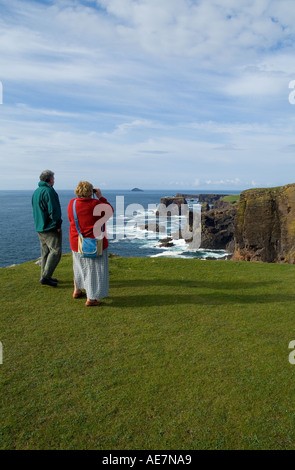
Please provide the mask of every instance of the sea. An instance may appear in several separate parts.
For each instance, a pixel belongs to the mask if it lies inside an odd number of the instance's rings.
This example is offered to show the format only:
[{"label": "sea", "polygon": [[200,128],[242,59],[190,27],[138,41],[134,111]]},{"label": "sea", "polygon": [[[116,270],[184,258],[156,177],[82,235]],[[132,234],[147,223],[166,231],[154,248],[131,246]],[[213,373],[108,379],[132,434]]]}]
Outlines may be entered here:
[{"label": "sea", "polygon": [[[166,247],[161,246],[160,239],[168,237],[179,228],[184,227],[186,220],[186,215],[167,217],[162,220],[156,217],[156,211],[162,197],[174,196],[178,193],[193,194],[192,190],[173,190],[146,190],[142,191],[122,190],[105,190],[101,193],[108,200],[115,210],[114,216],[107,223],[107,230],[109,241],[109,252],[123,257],[161,257],[184,258],[197,258],[205,260],[209,257],[220,258],[227,254],[222,250],[210,250],[198,248],[193,249],[182,239],[172,241],[174,246]],[[0,195],[0,267],[5,267],[33,260],[37,260],[40,256],[40,245],[38,236],[34,229],[31,201],[33,190],[1,190]],[[72,190],[57,190],[61,203],[63,223],[63,253],[71,252],[69,241],[69,224],[67,214],[67,208],[69,201],[76,196]],[[241,191],[220,191],[214,190],[208,191],[196,190],[195,194],[236,194]],[[199,212],[201,207],[197,199],[186,199],[190,209]],[[144,229],[147,223],[151,224],[158,223],[164,231],[159,233]]]}]

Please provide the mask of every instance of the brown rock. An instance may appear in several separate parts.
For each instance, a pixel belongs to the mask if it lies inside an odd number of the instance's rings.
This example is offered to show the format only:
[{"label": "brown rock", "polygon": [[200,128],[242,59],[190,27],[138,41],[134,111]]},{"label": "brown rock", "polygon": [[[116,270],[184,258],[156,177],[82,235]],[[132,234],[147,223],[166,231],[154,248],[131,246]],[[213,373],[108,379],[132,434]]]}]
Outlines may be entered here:
[{"label": "brown rock", "polygon": [[197,199],[199,203],[202,203],[206,202],[210,204],[212,204],[216,201],[228,195],[226,194],[204,194],[206,193],[198,194],[191,194],[177,193],[176,196],[179,197],[183,197],[189,199]]},{"label": "brown rock", "polygon": [[212,210],[202,213],[202,235],[201,248],[224,250],[232,252],[234,248],[234,223],[237,209],[232,206],[228,209],[220,210]]},{"label": "brown rock", "polygon": [[169,238],[161,239],[159,241],[160,247],[170,247],[174,246],[173,239],[171,237],[167,237]]},{"label": "brown rock", "polygon": [[235,248],[233,259],[238,260],[269,262],[287,263],[295,264],[295,183],[281,187],[261,189],[253,189],[242,192],[240,198],[235,224]]},{"label": "brown rock", "polygon": [[187,211],[188,211],[188,207],[186,199],[183,197],[162,197],[161,200],[160,204],[157,209],[156,214],[158,216],[165,216],[182,215],[186,215]]}]

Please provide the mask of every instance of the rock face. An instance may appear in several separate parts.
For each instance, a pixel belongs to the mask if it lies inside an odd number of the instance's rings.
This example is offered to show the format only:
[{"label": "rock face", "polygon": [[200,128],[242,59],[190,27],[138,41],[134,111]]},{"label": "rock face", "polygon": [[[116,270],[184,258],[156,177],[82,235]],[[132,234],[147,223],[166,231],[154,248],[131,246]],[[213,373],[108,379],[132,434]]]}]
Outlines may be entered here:
[{"label": "rock face", "polygon": [[234,222],[237,210],[234,206],[230,205],[229,209],[215,210],[216,209],[202,212],[202,235],[201,248],[221,250],[225,250],[232,253],[234,250]]},{"label": "rock face", "polygon": [[[226,203],[219,209],[211,209],[207,200],[214,203],[225,195],[205,194],[194,195],[200,200],[204,201],[202,207],[202,213],[198,214],[188,208],[186,200],[183,196],[161,198],[161,203],[158,208],[157,215],[166,215],[168,206],[173,205],[174,210],[171,215],[178,215],[181,208],[182,209],[182,215],[186,215],[186,223],[182,229],[171,235],[173,239],[184,239],[188,244],[189,248],[194,249],[202,248],[216,250],[225,250],[231,253],[234,251],[234,220],[236,213],[236,207],[230,203]],[[171,243],[170,239],[167,243]],[[183,210],[186,206],[186,211]]]},{"label": "rock face", "polygon": [[235,224],[235,249],[233,259],[236,260],[288,263],[295,264],[295,183],[277,188],[255,189],[248,190],[241,193]]},{"label": "rock face", "polygon": [[160,239],[159,242],[159,246],[162,247],[170,247],[174,246],[173,239],[174,238],[168,237],[164,239]]},{"label": "rock face", "polygon": [[183,197],[189,199],[197,199],[200,204],[201,202],[201,204],[205,202],[211,204],[228,195],[226,194],[189,194],[177,193],[176,196],[179,197]]},{"label": "rock face", "polygon": [[222,200],[218,200],[214,202],[213,209],[222,210],[226,209],[230,209],[233,205],[232,203],[223,201]]},{"label": "rock face", "polygon": [[[188,210],[187,202],[185,198],[183,197],[162,197],[161,200],[160,204],[156,213],[157,216],[163,216],[180,215],[178,214],[186,215]],[[167,212],[167,209],[170,205],[170,210],[171,211]]]}]

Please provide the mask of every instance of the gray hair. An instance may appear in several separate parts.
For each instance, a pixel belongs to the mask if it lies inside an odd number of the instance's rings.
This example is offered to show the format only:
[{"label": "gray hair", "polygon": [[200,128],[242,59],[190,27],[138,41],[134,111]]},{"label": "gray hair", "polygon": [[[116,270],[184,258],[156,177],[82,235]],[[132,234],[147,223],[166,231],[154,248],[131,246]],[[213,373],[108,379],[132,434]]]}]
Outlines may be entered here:
[{"label": "gray hair", "polygon": [[54,173],[52,171],[48,170],[44,170],[41,174],[40,177],[40,181],[43,181],[48,182],[54,177]]}]

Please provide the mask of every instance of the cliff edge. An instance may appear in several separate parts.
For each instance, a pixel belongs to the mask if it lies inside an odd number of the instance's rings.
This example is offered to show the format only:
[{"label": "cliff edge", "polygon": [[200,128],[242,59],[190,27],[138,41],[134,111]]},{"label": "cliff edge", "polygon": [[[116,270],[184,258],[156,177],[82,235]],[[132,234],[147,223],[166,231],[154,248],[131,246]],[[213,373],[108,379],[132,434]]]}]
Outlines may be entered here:
[{"label": "cliff edge", "polygon": [[247,190],[241,193],[235,221],[234,233],[235,235],[235,249],[232,260],[239,260],[295,264],[295,184],[289,184],[285,186],[274,188],[253,189]]}]

